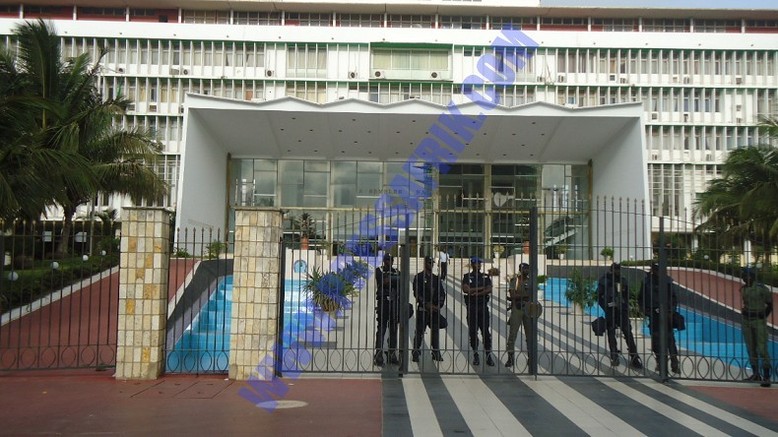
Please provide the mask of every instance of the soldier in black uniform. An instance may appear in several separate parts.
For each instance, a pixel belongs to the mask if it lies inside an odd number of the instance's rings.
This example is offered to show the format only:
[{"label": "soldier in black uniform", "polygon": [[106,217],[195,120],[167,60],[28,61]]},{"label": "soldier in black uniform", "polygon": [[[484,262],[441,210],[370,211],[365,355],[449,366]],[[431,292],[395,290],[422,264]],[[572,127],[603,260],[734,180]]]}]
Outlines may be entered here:
[{"label": "soldier in black uniform", "polygon": [[391,364],[400,364],[396,352],[398,340],[399,318],[399,282],[400,272],[392,266],[393,260],[391,255],[385,253],[382,265],[376,268],[375,272],[376,290],[376,307],[377,329],[375,339],[375,353],[373,362],[377,366],[384,366],[383,347],[383,341],[387,328],[389,331],[389,344],[388,359]]},{"label": "soldier in black uniform", "polygon": [[446,294],[442,282],[439,277],[433,273],[434,259],[428,255],[424,260],[424,269],[413,278],[413,291],[417,304],[415,334],[413,344],[412,359],[415,363],[419,361],[421,344],[428,325],[431,331],[431,338],[432,358],[436,361],[443,361],[439,345],[440,311],[445,303]]},{"label": "soldier in black uniform", "polygon": [[631,328],[629,317],[629,300],[630,294],[628,285],[621,276],[621,265],[613,262],[608,272],[599,278],[597,287],[598,303],[605,313],[607,337],[610,352],[611,366],[617,366],[621,363],[615,330],[618,326],[625,339],[630,357],[629,364],[635,369],[639,370],[643,368],[641,360],[637,352],[637,346]]},{"label": "soldier in black uniform", "polygon": [[666,338],[669,355],[671,363],[671,372],[679,375],[680,369],[678,351],[674,335],[672,324],[672,313],[678,305],[678,301],[677,296],[673,287],[673,279],[668,275],[665,276],[666,284],[666,290],[659,290],[660,277],[659,264],[653,263],[650,271],[646,276],[638,300],[642,305],[643,312],[649,317],[649,328],[651,335],[651,348],[657,358],[656,370],[659,371],[660,367],[659,359],[660,353],[661,334],[660,311],[660,293],[664,293],[669,303],[670,313],[667,317],[666,330],[667,334]]},{"label": "soldier in black uniform", "polygon": [[490,276],[481,272],[482,259],[473,256],[470,260],[471,266],[471,272],[464,275],[462,282],[462,289],[467,309],[467,320],[470,345],[473,352],[473,365],[480,365],[480,358],[478,352],[478,342],[477,331],[480,330],[482,335],[486,357],[486,365],[495,366],[491,353],[492,345],[492,338],[490,328],[490,315],[488,307],[489,298],[492,292],[492,282]]}]

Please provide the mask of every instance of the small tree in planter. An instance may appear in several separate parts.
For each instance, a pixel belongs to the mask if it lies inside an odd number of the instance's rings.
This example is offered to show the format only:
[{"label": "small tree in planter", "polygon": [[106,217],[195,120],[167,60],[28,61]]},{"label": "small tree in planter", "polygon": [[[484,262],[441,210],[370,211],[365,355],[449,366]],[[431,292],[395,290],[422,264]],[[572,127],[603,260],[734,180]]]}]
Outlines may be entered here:
[{"label": "small tree in planter", "polygon": [[587,310],[595,305],[597,301],[596,284],[592,278],[584,275],[578,268],[574,268],[567,282],[567,288],[565,292],[565,298],[583,311]]},{"label": "small tree in planter", "polygon": [[308,280],[303,289],[309,294],[309,299],[314,306],[326,312],[331,313],[339,310],[348,304],[348,298],[355,293],[354,285],[352,284],[338,272],[331,272],[323,273],[319,268],[314,268],[312,272],[308,275]]},{"label": "small tree in planter", "polygon": [[317,230],[315,220],[311,214],[304,212],[298,217],[292,218],[292,229],[299,233],[300,237],[300,248],[306,251],[309,247],[309,241],[311,238],[315,238]]},{"label": "small tree in planter", "polygon": [[604,246],[600,253],[601,257],[602,255],[605,259],[605,261],[607,261],[613,258],[614,254],[614,249],[608,246]]},{"label": "small tree in planter", "polygon": [[558,259],[563,260],[564,260],[568,249],[567,245],[563,244],[560,244],[555,247],[555,251]]}]

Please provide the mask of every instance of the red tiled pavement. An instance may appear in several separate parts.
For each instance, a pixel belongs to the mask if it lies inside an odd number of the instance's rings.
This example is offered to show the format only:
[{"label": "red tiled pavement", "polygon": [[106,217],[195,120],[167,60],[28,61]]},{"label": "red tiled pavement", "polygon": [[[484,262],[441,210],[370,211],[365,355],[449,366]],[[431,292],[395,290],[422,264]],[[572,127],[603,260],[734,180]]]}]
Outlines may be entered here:
[{"label": "red tiled pavement", "polygon": [[[82,367],[114,366],[115,360],[118,306],[119,274],[114,273],[92,283],[54,302],[0,327],[0,369],[48,369]],[[191,259],[171,259],[169,278],[169,298],[173,298],[197,260]]]},{"label": "red tiled pavement", "polygon": [[84,434],[159,435],[244,435],[291,436],[306,435],[329,436],[381,436],[381,381],[365,379],[312,379],[284,380],[290,389],[283,399],[306,402],[304,406],[269,412],[255,406],[237,393],[246,383],[225,380],[220,376],[170,376],[154,381],[116,381],[109,374],[95,375],[81,373],[53,376],[0,376],[0,435],[29,435],[52,434],[61,435]]},{"label": "red tiled pavement", "polygon": [[[739,310],[742,306],[740,289],[744,282],[739,280],[731,279],[715,274],[710,274],[706,271],[698,270],[691,270],[670,268],[667,273],[678,283],[685,287],[698,292],[729,307]],[[771,315],[769,322],[774,325],[778,323],[778,311],[774,311]],[[773,293],[773,307],[778,309],[778,293]]]},{"label": "red tiled pavement", "polygon": [[778,389],[774,388],[763,388],[759,387],[755,384],[744,384],[739,387],[734,387],[730,385],[725,385],[697,386],[687,385],[688,388],[704,394],[721,402],[746,410],[751,413],[773,421],[778,423]]}]

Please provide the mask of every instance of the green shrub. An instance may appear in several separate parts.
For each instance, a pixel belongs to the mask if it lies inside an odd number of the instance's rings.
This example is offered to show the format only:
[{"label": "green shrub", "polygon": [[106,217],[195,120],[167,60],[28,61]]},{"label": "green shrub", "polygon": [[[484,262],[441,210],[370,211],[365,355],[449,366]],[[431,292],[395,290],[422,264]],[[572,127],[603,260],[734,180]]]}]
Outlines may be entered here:
[{"label": "green shrub", "polygon": [[192,256],[185,248],[175,247],[173,250],[173,257],[180,258],[189,258]]},{"label": "green shrub", "polygon": [[566,299],[582,309],[585,310],[595,305],[597,301],[596,284],[594,279],[583,274],[580,269],[574,268],[572,271],[567,283],[567,288],[564,295]]},{"label": "green shrub", "polygon": [[207,258],[210,259],[218,258],[219,255],[227,250],[227,243],[217,241],[213,241],[206,246],[207,253],[206,254]]}]

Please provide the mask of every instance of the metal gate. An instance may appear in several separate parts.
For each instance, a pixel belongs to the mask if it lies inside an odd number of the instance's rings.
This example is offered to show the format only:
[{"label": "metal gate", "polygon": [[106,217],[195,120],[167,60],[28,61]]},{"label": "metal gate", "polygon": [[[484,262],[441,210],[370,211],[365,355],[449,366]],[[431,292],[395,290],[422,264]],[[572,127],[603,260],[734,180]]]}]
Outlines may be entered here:
[{"label": "metal gate", "polygon": [[221,232],[210,229],[183,229],[177,231],[176,244],[171,251],[169,281],[169,294],[167,326],[165,372],[187,374],[228,373],[232,299],[233,258],[230,244]]},{"label": "metal gate", "polygon": [[5,231],[0,237],[0,254],[4,259],[0,266],[0,370],[87,368],[103,369],[115,366],[118,298],[118,241],[114,234],[116,228],[109,217],[98,222],[74,222],[69,239],[62,236],[62,222],[20,222],[7,225],[0,221],[0,228]]},{"label": "metal gate", "polygon": [[[752,242],[752,254],[738,249],[743,242],[724,241],[697,224],[653,218],[643,209],[643,204],[609,199],[576,208],[525,208],[490,210],[460,204],[454,208],[428,207],[419,211],[319,210],[292,211],[287,215],[280,345],[282,352],[281,372],[431,372],[461,374],[532,373],[554,375],[620,375],[739,381],[751,374],[750,363],[741,332],[739,272],[758,248],[776,247],[768,242]],[[435,258],[434,273],[440,275],[440,248],[449,254],[445,287],[446,301],[441,311],[449,326],[439,331],[442,362],[432,358],[430,328],[426,328],[418,361],[413,361],[412,346],[418,312],[408,317],[408,302],[413,306],[412,277],[423,269],[425,255]],[[511,277],[523,261],[532,267],[531,281],[544,310],[537,320],[536,336],[527,341],[522,327],[515,344],[515,365],[506,368],[509,309],[507,295]],[[393,266],[400,270],[398,363],[394,364],[388,349],[389,335],[376,342],[377,319],[375,270],[386,253],[393,255]],[[492,344],[490,354],[484,348],[484,336],[478,331],[476,350],[471,345],[461,278],[471,270],[470,256],[482,258],[481,271],[490,274],[493,289],[487,306]],[[613,262],[620,263],[625,309],[614,320],[615,348],[610,347],[607,332],[598,337],[591,324],[606,313],[597,302],[598,283],[608,275]],[[659,272],[648,284],[669,285],[673,293],[660,300],[647,292],[641,301],[641,293],[655,263]],[[322,290],[341,299],[338,305],[328,306],[314,299]],[[769,347],[774,360],[776,356],[774,314],[769,322]],[[682,332],[669,327],[675,312],[685,317],[686,327]],[[773,274],[766,263],[759,275],[769,281]],[[383,367],[374,363],[376,349],[383,350]],[[635,350],[631,352],[625,331],[631,331]],[[536,366],[531,366],[530,351],[537,347]],[[474,353],[479,352],[480,364],[474,365]],[[633,365],[637,355],[643,368]],[[677,356],[671,348],[672,341],[678,348]],[[655,325],[653,341],[649,324]]]}]

